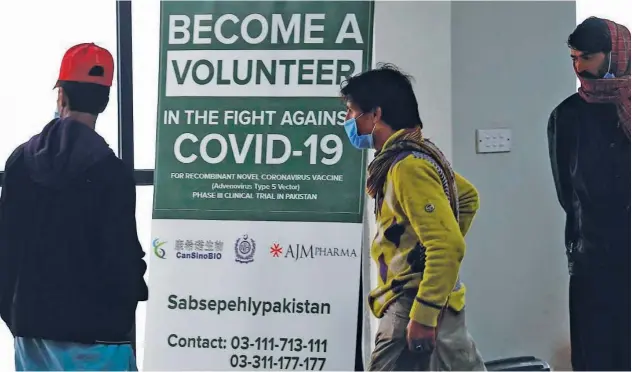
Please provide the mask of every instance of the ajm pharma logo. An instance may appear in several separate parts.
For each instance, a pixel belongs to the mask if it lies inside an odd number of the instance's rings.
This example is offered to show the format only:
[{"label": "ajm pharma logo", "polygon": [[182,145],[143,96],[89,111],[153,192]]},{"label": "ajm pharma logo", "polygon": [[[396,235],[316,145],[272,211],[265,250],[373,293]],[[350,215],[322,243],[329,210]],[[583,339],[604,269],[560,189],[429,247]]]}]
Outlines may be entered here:
[{"label": "ajm pharma logo", "polygon": [[295,261],[302,259],[315,259],[323,257],[325,258],[332,257],[342,257],[357,258],[358,256],[355,249],[343,248],[337,248],[316,246],[316,245],[291,244],[284,246],[278,243],[274,243],[270,248],[270,254],[272,257],[293,259]]}]

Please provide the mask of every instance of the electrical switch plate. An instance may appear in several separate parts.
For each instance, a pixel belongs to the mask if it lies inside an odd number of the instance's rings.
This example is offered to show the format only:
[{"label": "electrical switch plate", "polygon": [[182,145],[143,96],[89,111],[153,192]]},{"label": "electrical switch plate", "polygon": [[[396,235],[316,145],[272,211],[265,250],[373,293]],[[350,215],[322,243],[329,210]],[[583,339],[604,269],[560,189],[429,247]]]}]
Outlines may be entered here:
[{"label": "electrical switch plate", "polygon": [[511,152],[511,130],[502,128],[503,129],[480,129],[476,130],[476,149],[477,153],[496,153]]}]

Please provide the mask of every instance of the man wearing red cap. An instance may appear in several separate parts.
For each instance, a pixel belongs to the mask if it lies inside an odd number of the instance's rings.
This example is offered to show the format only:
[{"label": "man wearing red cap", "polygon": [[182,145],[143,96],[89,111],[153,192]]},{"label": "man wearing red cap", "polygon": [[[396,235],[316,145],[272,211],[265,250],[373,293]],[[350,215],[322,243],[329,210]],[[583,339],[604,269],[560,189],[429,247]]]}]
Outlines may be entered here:
[{"label": "man wearing red cap", "polygon": [[631,352],[630,333],[631,290],[630,283],[631,266],[630,169],[630,31],[625,27],[609,20],[591,17],[580,24],[568,38],[568,44],[575,71],[581,83],[580,91],[562,102],[552,113],[548,125],[549,152],[558,199],[566,214],[565,242],[570,272],[570,316],[572,363],[574,370],[619,370],[630,371]]},{"label": "man wearing red cap", "polygon": [[59,116],[47,124],[41,132],[17,148],[7,161],[0,199],[0,314],[15,338],[16,370],[137,370],[129,336],[133,328],[137,303],[147,299],[148,293],[143,276],[146,269],[144,254],[137,237],[135,217],[135,186],[132,170],[126,168],[95,129],[96,118],[107,106],[114,73],[114,60],[108,51],[93,44],[86,43],[72,47],[64,55],[56,87],[58,91],[57,108]]}]

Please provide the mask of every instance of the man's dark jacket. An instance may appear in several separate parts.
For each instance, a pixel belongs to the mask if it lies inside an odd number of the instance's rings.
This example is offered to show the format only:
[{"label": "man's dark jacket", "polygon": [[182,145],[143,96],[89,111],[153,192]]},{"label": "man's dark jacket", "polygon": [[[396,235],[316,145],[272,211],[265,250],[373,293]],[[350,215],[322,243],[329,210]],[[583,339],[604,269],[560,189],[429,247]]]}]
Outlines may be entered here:
[{"label": "man's dark jacket", "polygon": [[67,119],[56,119],[49,123],[42,132],[17,148],[7,161],[0,199],[0,315],[15,336],[87,343],[129,341],[129,333],[133,327],[137,302],[147,300],[148,292],[143,276],[146,270],[143,251],[138,241],[135,217],[136,196],[132,170],[127,169],[98,134],[86,125]]},{"label": "man's dark jacket", "polygon": [[558,199],[566,214],[565,240],[571,273],[576,273],[599,270],[618,270],[629,279],[631,222],[630,217],[630,141],[619,126],[615,104],[591,104],[584,101],[578,94],[574,94],[561,103],[551,114],[548,125],[549,152]]}]

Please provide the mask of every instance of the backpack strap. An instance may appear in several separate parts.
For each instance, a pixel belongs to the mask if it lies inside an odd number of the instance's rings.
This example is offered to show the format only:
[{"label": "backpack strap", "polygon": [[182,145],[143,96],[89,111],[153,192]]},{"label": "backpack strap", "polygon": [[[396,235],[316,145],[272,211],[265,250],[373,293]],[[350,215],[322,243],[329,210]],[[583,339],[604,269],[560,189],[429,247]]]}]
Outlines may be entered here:
[{"label": "backpack strap", "polygon": [[[443,169],[440,167],[438,162],[431,156],[422,152],[414,151],[413,154],[416,158],[423,159],[431,163],[433,167],[437,172],[439,174],[445,195],[450,199],[449,188],[453,186],[456,190],[456,184],[450,185]],[[459,275],[455,284],[453,288],[453,292],[457,291],[461,288],[462,284],[461,280]],[[458,200],[458,196],[455,205],[457,206],[457,210],[453,211],[455,215],[457,222],[459,221]]]},{"label": "backpack strap", "polygon": [[[439,164],[438,161],[428,154],[417,151],[413,151],[412,153],[416,158],[425,160],[429,162],[433,167],[438,174],[440,178],[444,192],[446,197],[450,198],[450,188],[456,189],[455,182],[449,183],[448,178],[445,173],[445,172]],[[452,210],[458,222],[459,220],[458,195],[454,201],[454,205],[456,206],[456,210]]]},{"label": "backpack strap", "polygon": [[[431,155],[418,151],[414,151],[404,151],[397,155],[396,157],[389,167],[389,172],[399,162],[412,154],[414,157],[428,161],[439,175],[442,185],[446,197],[450,198],[449,190],[453,187],[456,188],[456,184],[449,184],[448,179],[444,171],[436,160]],[[380,209],[383,201],[383,193],[380,189],[376,198],[375,209],[376,216]],[[458,199],[453,202],[457,206],[457,210],[453,210],[456,219],[459,220]]]},{"label": "backpack strap", "polygon": [[[384,198],[384,194],[383,190],[379,190],[376,196],[374,214],[377,216],[381,208]],[[397,155],[389,167],[389,173],[393,168],[396,164],[414,152],[410,150],[408,151],[403,151]]]}]

